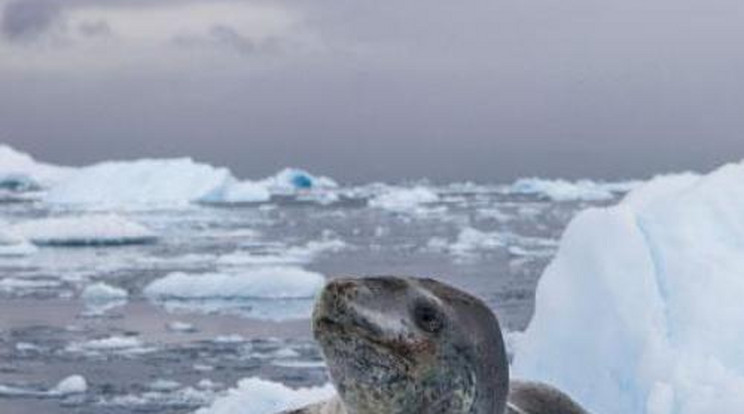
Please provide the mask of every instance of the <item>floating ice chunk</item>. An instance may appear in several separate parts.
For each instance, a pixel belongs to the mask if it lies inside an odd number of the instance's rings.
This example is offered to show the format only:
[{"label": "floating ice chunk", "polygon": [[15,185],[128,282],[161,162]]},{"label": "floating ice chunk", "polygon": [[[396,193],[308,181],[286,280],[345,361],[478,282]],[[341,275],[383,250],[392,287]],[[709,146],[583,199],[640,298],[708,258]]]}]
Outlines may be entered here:
[{"label": "floating ice chunk", "polygon": [[128,297],[128,293],[126,290],[100,282],[88,286],[82,291],[81,296],[85,301],[92,302],[126,301]]},{"label": "floating ice chunk", "polygon": [[144,226],[116,215],[87,215],[72,217],[51,218],[34,220],[15,225],[12,229],[38,245],[59,246],[101,246],[153,243],[157,238],[155,234]]},{"label": "floating ice chunk", "polygon": [[285,168],[273,176],[262,180],[259,183],[266,186],[271,192],[282,193],[293,192],[299,190],[322,189],[329,189],[338,187],[338,184],[330,178],[322,176],[315,176],[301,169],[289,168]]},{"label": "floating ice chunk", "polygon": [[207,299],[256,298],[269,299],[306,298],[313,297],[325,283],[324,277],[317,273],[308,271],[298,267],[288,266],[249,269],[239,273],[217,273],[199,274],[173,273],[152,282],[144,289],[144,295],[154,299]]},{"label": "floating ice chunk", "polygon": [[192,333],[197,332],[197,328],[193,324],[185,322],[177,321],[171,321],[166,326],[169,331],[183,333]]},{"label": "floating ice chunk", "polygon": [[271,194],[265,184],[251,181],[244,181],[240,182],[233,180],[227,180],[227,182],[211,191],[198,200],[208,204],[231,204],[250,203],[265,202],[271,200]]},{"label": "floating ice chunk", "polygon": [[439,201],[439,196],[432,190],[424,186],[410,187],[389,187],[382,193],[369,200],[369,206],[397,212],[415,212],[420,209],[423,205]]},{"label": "floating ice chunk", "polygon": [[256,378],[249,378],[239,381],[236,388],[231,389],[224,395],[213,402],[210,406],[197,410],[195,414],[233,414],[239,412],[244,412],[254,414],[273,414],[280,411],[300,408],[305,405],[321,401],[332,397],[335,392],[333,387],[329,383],[323,387],[292,389],[281,384]]},{"label": "floating ice chunk", "polygon": [[86,379],[82,376],[78,375],[74,375],[64,379],[57,384],[51,391],[50,389],[50,394],[63,396],[67,395],[76,394],[81,394],[87,392],[88,386]]},{"label": "floating ice chunk", "polygon": [[551,180],[536,178],[524,178],[516,181],[509,189],[510,193],[521,194],[529,194],[541,196],[556,201],[573,201],[577,200],[592,201],[611,200],[618,194],[628,191],[638,185],[638,182],[615,183],[600,183],[589,180],[580,180],[573,182],[559,179],[555,180]]},{"label": "floating ice chunk", "polygon": [[483,232],[469,227],[461,230],[456,241],[449,248],[454,255],[462,257],[467,257],[478,251],[487,250],[492,250],[504,247],[506,244],[501,234],[494,232]]},{"label": "floating ice chunk", "polygon": [[518,346],[513,371],[516,376],[544,380],[563,388],[585,404],[590,411],[603,413],[690,414],[706,412],[744,412],[744,361],[741,356],[741,345],[744,341],[744,310],[741,299],[744,295],[744,164],[725,166],[705,176],[686,175],[661,177],[632,192],[617,207],[586,210],[574,219],[564,234],[557,256],[542,276],[537,290],[535,315]]},{"label": "floating ice chunk", "polygon": [[234,180],[229,170],[195,162],[187,158],[181,159],[146,159],[133,161],[105,162],[77,170],[60,184],[52,188],[45,198],[48,203],[97,208],[177,207],[186,205],[203,197],[212,191]]}]

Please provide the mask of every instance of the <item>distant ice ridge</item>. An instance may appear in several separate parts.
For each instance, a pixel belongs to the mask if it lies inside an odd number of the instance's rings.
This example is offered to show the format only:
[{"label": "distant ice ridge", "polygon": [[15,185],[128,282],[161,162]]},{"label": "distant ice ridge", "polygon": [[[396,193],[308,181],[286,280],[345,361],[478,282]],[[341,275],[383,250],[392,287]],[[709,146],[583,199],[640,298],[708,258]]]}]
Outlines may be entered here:
[{"label": "distant ice ridge", "polygon": [[335,394],[334,389],[329,383],[323,387],[292,389],[281,384],[256,378],[248,378],[239,381],[236,388],[231,389],[223,396],[215,400],[210,406],[198,410],[193,414],[234,414],[240,412],[255,414],[273,414],[281,411],[301,408],[303,406],[330,398]]},{"label": "distant ice ridge", "polygon": [[537,178],[524,178],[516,181],[508,188],[509,192],[517,194],[526,194],[542,196],[553,201],[592,201],[611,200],[619,194],[624,193],[640,185],[640,182],[632,181],[613,183],[606,183],[587,180],[569,181],[560,179],[552,180]]},{"label": "distant ice ridge", "polygon": [[181,207],[197,202],[217,204],[268,202],[272,194],[289,194],[328,190],[338,187],[337,183],[328,177],[315,176],[303,170],[287,168],[270,177],[257,181],[239,180],[226,168],[216,167],[187,158],[161,159],[145,159],[126,161],[107,161],[80,168],[64,167],[41,163],[29,156],[6,145],[0,145],[0,191],[19,192],[45,190],[44,201],[50,204],[90,209],[101,209]]},{"label": "distant ice ridge", "polygon": [[37,219],[17,224],[12,227],[13,232],[22,236],[38,245],[61,246],[98,246],[121,245],[150,243],[157,239],[157,235],[143,225],[113,214],[91,215]]},{"label": "distant ice ridge", "polygon": [[590,209],[578,215],[564,233],[557,256],[541,278],[537,291],[535,315],[524,336],[519,340],[513,370],[516,376],[548,381],[571,393],[593,412],[611,414],[643,413],[656,414],[744,413],[744,359],[741,354],[744,341],[744,272],[744,164],[731,164],[704,176],[689,174],[660,177],[633,191],[617,206],[604,209]]}]

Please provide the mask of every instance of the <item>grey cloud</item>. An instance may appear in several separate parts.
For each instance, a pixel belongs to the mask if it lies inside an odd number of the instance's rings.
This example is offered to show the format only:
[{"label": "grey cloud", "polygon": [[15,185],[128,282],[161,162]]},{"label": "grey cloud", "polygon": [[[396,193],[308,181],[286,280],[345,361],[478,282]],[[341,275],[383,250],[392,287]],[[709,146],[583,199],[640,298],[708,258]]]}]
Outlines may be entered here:
[{"label": "grey cloud", "polygon": [[112,30],[110,26],[106,21],[98,20],[99,21],[84,22],[80,24],[78,30],[84,35],[89,37],[108,36],[112,35]]},{"label": "grey cloud", "polygon": [[[198,47],[241,51],[252,59],[233,59],[210,53],[203,61],[195,52],[191,61],[165,74],[143,59],[135,68],[87,76],[86,71],[42,78],[22,74],[1,78],[0,125],[13,144],[30,150],[42,158],[60,162],[88,162],[103,158],[187,155],[233,168],[241,176],[261,176],[286,165],[302,166],[348,180],[364,181],[428,176],[440,180],[475,179],[501,181],[524,175],[617,177],[638,177],[666,171],[707,168],[744,157],[744,77],[744,56],[739,50],[744,34],[744,11],[739,0],[630,0],[599,3],[594,0],[531,1],[477,0],[462,2],[343,0],[277,0],[270,3],[303,15],[302,27],[329,47],[318,53],[270,55],[261,52],[267,47],[225,24],[200,35]],[[150,7],[145,2],[88,0],[86,4],[125,4],[129,7]]]},{"label": "grey cloud", "polygon": [[50,29],[60,15],[60,6],[55,2],[47,0],[17,0],[6,4],[3,10],[1,27],[3,33],[9,40],[32,40],[43,34]]}]

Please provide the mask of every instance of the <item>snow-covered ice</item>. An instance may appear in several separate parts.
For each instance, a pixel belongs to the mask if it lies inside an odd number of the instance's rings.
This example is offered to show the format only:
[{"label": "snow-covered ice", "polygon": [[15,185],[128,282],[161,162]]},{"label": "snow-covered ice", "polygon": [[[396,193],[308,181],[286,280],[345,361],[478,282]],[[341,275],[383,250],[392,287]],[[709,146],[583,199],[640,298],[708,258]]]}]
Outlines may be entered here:
[{"label": "snow-covered ice", "polygon": [[108,245],[117,245],[138,244],[154,242],[157,238],[156,234],[144,226],[138,223],[113,214],[105,215],[89,215],[49,218],[26,221],[13,226],[12,231],[30,240],[37,245],[65,246]]},{"label": "snow-covered ice", "polygon": [[618,206],[602,209],[590,209],[578,215],[565,232],[556,258],[542,276],[537,292],[535,315],[517,349],[513,372],[518,376],[548,381],[571,393],[593,412],[611,414],[643,413],[650,414],[697,414],[707,412],[735,413],[744,412],[744,361],[741,350],[744,339],[742,301],[744,293],[744,164],[731,164],[702,177],[691,174],[661,177],[632,192]]},{"label": "snow-covered ice", "polygon": [[249,378],[239,381],[235,388],[228,390],[226,394],[215,400],[210,406],[197,410],[194,414],[234,414],[238,412],[244,412],[252,414],[274,414],[281,411],[300,408],[305,405],[331,398],[335,393],[333,387],[329,384],[322,387],[293,389],[282,384],[256,378]]}]

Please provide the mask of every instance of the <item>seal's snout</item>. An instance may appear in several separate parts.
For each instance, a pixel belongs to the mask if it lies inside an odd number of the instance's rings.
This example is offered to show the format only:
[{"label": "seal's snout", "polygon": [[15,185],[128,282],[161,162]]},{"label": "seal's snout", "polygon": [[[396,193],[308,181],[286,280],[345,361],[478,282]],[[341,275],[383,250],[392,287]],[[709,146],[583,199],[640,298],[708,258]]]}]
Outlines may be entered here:
[{"label": "seal's snout", "polygon": [[343,324],[349,313],[350,303],[357,295],[359,284],[352,279],[336,279],[328,283],[321,292],[316,302],[313,317],[313,325],[316,331],[322,326]]}]

